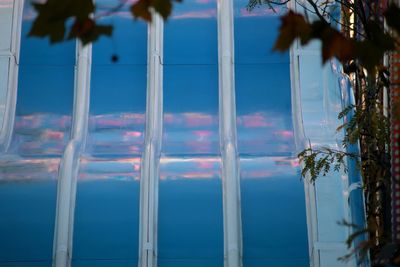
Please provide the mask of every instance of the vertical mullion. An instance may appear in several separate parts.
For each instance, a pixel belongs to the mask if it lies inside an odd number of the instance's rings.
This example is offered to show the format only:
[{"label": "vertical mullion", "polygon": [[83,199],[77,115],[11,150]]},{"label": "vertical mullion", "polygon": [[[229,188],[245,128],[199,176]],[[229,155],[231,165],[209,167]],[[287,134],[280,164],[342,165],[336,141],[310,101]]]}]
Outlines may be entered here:
[{"label": "vertical mullion", "polygon": [[[299,50],[298,43],[295,43],[290,49],[290,64],[291,86],[292,117],[295,138],[296,152],[300,152],[305,147],[307,147],[303,123],[301,102],[299,68]],[[319,266],[319,264],[315,265],[318,260],[318,253],[314,250],[314,246],[313,244],[317,242],[316,237],[317,237],[316,228],[316,213],[314,187],[307,179],[303,179],[306,204],[307,233],[308,239],[308,248],[309,252],[310,266]]]},{"label": "vertical mullion", "polygon": [[236,113],[234,81],[234,49],[233,26],[233,1],[229,0],[218,0],[218,19],[219,75],[219,108],[220,130],[220,143],[222,159],[223,196],[224,222],[224,254],[225,256],[224,265],[228,267],[242,266],[242,243],[240,201],[240,182],[238,154],[237,150],[236,125]]},{"label": "vertical mullion", "polygon": [[90,93],[91,50],[91,44],[84,46],[77,42],[77,50],[75,72],[74,107],[73,108],[73,121],[72,125],[71,138],[65,150],[60,164],[58,177],[57,196],[56,217],[53,248],[53,266],[58,267],[65,267],[71,265],[72,254],[73,232],[74,216],[76,192],[78,170],[79,168],[79,160],[81,152],[84,148],[86,140],[88,124]]},{"label": "vertical mullion", "polygon": [[5,107],[5,111],[3,121],[1,126],[0,124],[0,152],[7,151],[10,143],[14,124],[17,92],[18,80],[19,55],[20,51],[21,28],[22,22],[22,17],[24,1],[22,0],[14,0],[13,3],[11,31],[11,36],[10,49],[5,54],[0,56],[4,56],[9,58],[8,74],[7,85],[7,90]]},{"label": "vertical mullion", "polygon": [[158,190],[159,166],[161,146],[163,110],[163,69],[162,65],[163,39],[163,20],[159,15],[153,12],[152,15],[152,23],[149,24],[148,37],[148,60],[146,118],[145,149],[142,158],[141,168],[140,195],[139,257],[139,267],[151,267],[156,266],[157,256],[157,225],[158,203]]}]

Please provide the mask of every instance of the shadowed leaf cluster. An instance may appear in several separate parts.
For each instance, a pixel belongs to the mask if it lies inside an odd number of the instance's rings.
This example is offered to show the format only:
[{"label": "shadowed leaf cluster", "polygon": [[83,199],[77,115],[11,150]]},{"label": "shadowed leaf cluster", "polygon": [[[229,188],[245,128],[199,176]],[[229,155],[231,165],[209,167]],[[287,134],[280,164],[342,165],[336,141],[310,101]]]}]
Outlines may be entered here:
[{"label": "shadowed leaf cluster", "polygon": [[[317,20],[309,23],[303,15],[290,10],[288,13],[281,17],[281,24],[277,40],[274,49],[282,52],[287,51],[297,38],[303,46],[313,40],[317,40],[321,41],[322,47],[322,59],[323,63],[332,58],[335,57],[344,63],[350,60],[359,60],[366,69],[371,70],[380,64],[384,53],[395,50],[399,44],[395,37],[383,30],[378,21],[372,19],[367,22],[366,26],[368,29],[368,38],[360,39],[352,38],[348,38],[341,32],[325,20]],[[384,15],[389,25],[394,31],[399,31],[399,27],[400,9],[394,5],[390,5]]]},{"label": "shadowed leaf cluster", "polygon": [[[113,26],[108,24],[100,24],[94,14],[97,7],[92,0],[48,0],[44,3],[33,3],[33,6],[37,13],[35,20],[29,33],[30,36],[43,37],[48,37],[51,43],[55,43],[71,39],[78,38],[85,44],[95,41],[101,36],[112,36]],[[183,0],[139,0],[129,6],[133,18],[140,19],[150,22],[152,19],[151,11],[153,10],[166,20],[172,12],[173,2],[180,2]],[[128,0],[121,0],[120,3],[110,10],[110,15],[128,5]]]}]

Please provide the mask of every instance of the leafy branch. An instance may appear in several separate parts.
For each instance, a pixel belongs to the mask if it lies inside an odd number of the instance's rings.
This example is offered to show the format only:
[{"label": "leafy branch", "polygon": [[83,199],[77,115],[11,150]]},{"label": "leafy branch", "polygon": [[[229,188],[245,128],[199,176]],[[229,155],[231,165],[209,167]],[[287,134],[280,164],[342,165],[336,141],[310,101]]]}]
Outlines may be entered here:
[{"label": "leafy branch", "polygon": [[[98,16],[93,16],[96,10],[96,6],[93,0],[48,0],[44,3],[34,3],[32,4],[37,13],[37,15],[28,36],[34,36],[43,38],[48,37],[51,43],[56,43],[76,38],[81,40],[84,45],[97,40],[101,36],[112,36],[113,26],[109,24],[100,24],[98,20],[102,17],[111,15],[125,8],[129,1],[127,0],[121,0],[115,7],[111,8],[105,13]],[[174,3],[178,3],[183,0],[140,0],[130,4],[129,8],[132,18],[145,20],[151,22],[152,18],[151,14],[152,10],[161,15],[165,19],[169,18]],[[68,21],[72,21],[72,26],[68,26]]]},{"label": "leafy branch", "polygon": [[325,176],[331,171],[338,171],[342,168],[344,172],[348,172],[347,171],[346,157],[350,157],[356,159],[360,156],[354,153],[350,153],[327,147],[321,147],[317,149],[310,147],[305,149],[298,154],[298,157],[303,166],[301,173],[302,177],[309,177],[310,181],[314,183],[318,177]]},{"label": "leafy branch", "polygon": [[[368,233],[370,238],[359,243],[352,252],[341,259],[346,259],[354,253],[369,251],[373,259],[377,258],[382,248],[390,242],[391,227],[390,210],[385,203],[390,203],[390,187],[391,175],[390,152],[390,124],[383,98],[383,92],[391,87],[389,68],[383,64],[383,58],[387,53],[400,50],[400,8],[394,4],[390,4],[383,9],[377,6],[376,1],[358,0],[310,0],[294,1],[305,9],[305,13],[301,14],[291,10],[281,17],[281,24],[278,37],[275,44],[274,51],[286,51],[297,41],[302,45],[306,45],[315,39],[321,42],[321,54],[323,63],[334,57],[341,61],[352,82],[356,99],[355,105],[348,106],[338,114],[338,119],[344,122],[337,130],[344,133],[341,149],[336,150],[328,147],[309,147],[302,151],[298,156],[303,165],[302,176],[307,177],[314,183],[320,176],[325,176],[331,171],[348,171],[346,164],[350,160],[355,161],[360,170],[363,180],[367,214],[367,229],[356,229],[347,239],[350,246],[358,235]],[[260,5],[284,5],[287,1],[250,0],[247,8],[252,9]],[[352,153],[355,147],[360,147],[360,152],[356,154]],[[394,107],[400,106],[397,99]],[[341,15],[337,15],[338,7]]]}]

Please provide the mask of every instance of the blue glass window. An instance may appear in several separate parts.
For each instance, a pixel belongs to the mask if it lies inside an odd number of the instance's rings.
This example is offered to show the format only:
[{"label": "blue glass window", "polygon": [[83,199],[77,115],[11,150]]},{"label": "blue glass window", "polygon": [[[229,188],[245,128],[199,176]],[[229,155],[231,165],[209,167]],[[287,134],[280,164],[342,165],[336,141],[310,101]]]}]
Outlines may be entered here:
[{"label": "blue glass window", "polygon": [[61,156],[69,137],[74,84],[75,42],[67,42],[56,46],[50,45],[47,39],[28,38],[27,34],[32,24],[35,14],[28,0],[25,6],[23,17],[21,49],[21,58],[19,68],[19,82],[17,96],[17,105],[14,130],[11,145],[8,152],[0,156],[0,218],[0,266],[11,262],[16,266],[26,267],[39,266],[51,266],[55,215],[57,174]]},{"label": "blue glass window", "polygon": [[[278,54],[271,51],[276,37],[280,18],[265,6],[248,11],[246,7],[248,0],[236,0],[234,4],[235,14],[234,20],[235,26],[235,67],[238,140],[238,146],[240,158],[243,243],[243,262],[245,267],[272,266],[276,267],[303,266],[309,266],[305,204],[303,184],[300,179],[299,168],[296,160],[292,120],[289,54]],[[276,12],[280,13],[285,11],[278,8]]]},{"label": "blue glass window", "polygon": [[[115,27],[111,38],[103,37],[93,44],[89,128],[86,150],[80,161],[77,192],[74,233],[73,267],[83,266],[136,266],[138,261],[139,223],[140,167],[144,141],[144,135],[146,100],[147,45],[147,25],[139,20],[134,22],[127,7],[112,15],[100,19],[100,23],[111,24]],[[98,15],[116,5],[120,1],[96,1]],[[118,61],[112,62],[112,55],[117,55]]]},{"label": "blue glass window", "polygon": [[223,224],[221,170],[221,161],[219,149],[218,120],[218,81],[216,1],[197,1],[189,0],[176,5],[171,18],[165,25],[164,76],[164,130],[162,154],[160,166],[158,239],[158,267],[198,266],[223,266]]}]

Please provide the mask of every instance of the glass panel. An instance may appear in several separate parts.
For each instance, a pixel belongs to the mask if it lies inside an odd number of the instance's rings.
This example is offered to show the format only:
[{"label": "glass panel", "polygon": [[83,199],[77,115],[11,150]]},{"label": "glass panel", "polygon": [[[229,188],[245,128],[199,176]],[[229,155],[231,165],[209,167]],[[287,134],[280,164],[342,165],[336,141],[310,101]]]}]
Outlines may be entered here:
[{"label": "glass panel", "polygon": [[218,64],[218,48],[217,37],[216,0],[210,0],[198,1],[192,0],[187,0],[180,4],[174,4],[173,13],[165,24],[164,45],[164,64]]},{"label": "glass panel", "polygon": [[73,65],[75,62],[75,42],[71,41],[58,43],[55,45],[51,44],[47,39],[28,37],[28,34],[31,28],[33,20],[36,16],[36,13],[34,9],[30,4],[35,2],[34,0],[27,0],[24,8],[22,28],[22,42],[29,43],[29,49],[24,49],[21,43],[22,48],[20,52],[20,64],[35,65]]},{"label": "glass panel", "polygon": [[6,56],[10,54],[11,42],[11,31],[12,27],[13,7],[13,0],[5,0],[0,3],[0,37],[0,71],[1,75],[0,76],[0,131],[3,123],[5,108],[7,91],[8,87],[9,73],[9,67],[10,59]]},{"label": "glass panel", "polygon": [[[11,31],[12,27],[13,7],[13,0],[4,0],[0,2],[0,25],[2,25],[0,28],[0,36],[2,36],[2,38],[0,38],[0,54],[5,52],[9,52],[11,45]],[[0,72],[3,73],[5,72]]]},{"label": "glass panel", "polygon": [[223,266],[223,219],[222,202],[221,161],[219,149],[218,120],[218,83],[216,2],[187,0],[181,5],[176,5],[171,19],[165,27],[164,103],[164,130],[162,156],[160,164],[158,244],[158,267],[210,266]]},{"label": "glass panel", "polygon": [[[253,154],[276,156],[286,156],[290,155],[294,152],[293,131],[291,117],[291,104],[289,68],[289,63],[283,64],[272,64],[236,64],[235,68],[236,74],[236,95],[237,113],[238,145],[240,154],[244,155],[248,154],[255,155]],[[241,39],[236,39],[238,47]]]},{"label": "glass panel", "polygon": [[[320,65],[321,55],[313,53],[313,55],[307,54],[301,55],[299,68],[300,72],[300,78],[301,96],[304,124],[305,134],[311,141],[312,147],[325,146],[330,146],[334,148],[340,149],[341,145],[338,141],[342,139],[342,133],[335,130],[342,122],[336,118],[342,108],[342,97],[346,95],[345,91],[341,92],[339,85],[340,79],[333,69],[334,65],[328,63],[323,66]],[[318,240],[322,242],[345,242],[347,233],[343,226],[337,223],[347,216],[344,208],[347,204],[343,196],[345,193],[343,188],[348,181],[347,176],[338,172],[332,171],[324,177],[319,178],[315,186],[315,195],[318,211]],[[352,165],[348,165],[350,174],[349,177],[357,178],[358,174],[353,171]],[[350,201],[351,205],[355,203]],[[362,223],[362,220],[356,220]]]},{"label": "glass panel", "polygon": [[9,69],[10,59],[5,57],[0,57],[0,73],[3,73],[0,77],[0,130],[1,128],[3,123],[5,110],[7,93],[9,76]]},{"label": "glass panel", "polygon": [[[73,267],[88,266],[102,267],[111,266],[136,266],[138,261],[139,223],[140,166],[144,140],[144,134],[146,99],[147,27],[145,23],[137,21],[133,22],[128,10],[124,10],[101,19],[101,23],[114,25],[115,30],[111,38],[103,37],[93,45],[90,103],[89,128],[86,149],[80,163],[75,214],[74,235]],[[102,0],[96,2],[99,14],[118,4],[119,1]],[[119,57],[117,62],[112,62],[111,57],[115,54]]]},{"label": "glass panel", "polygon": [[81,159],[77,193],[74,232],[73,259],[72,266],[136,266],[138,259],[138,227],[139,201],[140,157],[134,156],[129,158],[115,157],[101,158],[88,156]]},{"label": "glass panel", "polygon": [[[240,158],[243,243],[243,261],[245,267],[266,266],[309,266],[305,202],[303,185],[300,178],[298,163],[296,159],[292,121],[289,54],[272,54],[271,49],[277,33],[280,18],[274,14],[265,6],[254,10],[250,12],[246,11],[247,0],[235,0],[235,53],[236,63],[235,67],[238,135],[238,145]],[[256,44],[263,44],[258,47],[250,47]],[[279,14],[284,10],[277,10]]]},{"label": "glass panel", "polygon": [[50,46],[47,40],[43,39],[27,38],[27,32],[31,26],[35,15],[30,5],[26,4],[24,12],[23,29],[21,47],[21,62],[19,68],[19,82],[15,123],[11,146],[8,152],[0,156],[0,219],[0,265],[11,263],[15,266],[51,266],[55,215],[57,184],[57,176],[60,159],[69,136],[71,121],[71,112],[73,99],[75,42],[68,42],[61,45]]},{"label": "glass panel", "polygon": [[[164,123],[163,152],[169,154],[189,155],[193,154],[214,155],[219,153],[218,114],[218,67],[215,65],[184,65],[168,66],[164,66]],[[207,76],[207,79],[202,78]]]},{"label": "glass panel", "polygon": [[235,46],[235,63],[237,64],[274,63],[285,62],[289,63],[289,57],[285,54],[276,53],[273,51],[274,43],[278,34],[278,29],[280,24],[279,15],[286,11],[286,6],[277,6],[272,10],[268,8],[268,5],[259,6],[250,11],[247,8],[248,0],[234,0],[234,20],[235,42],[236,44],[239,39],[241,44]]},{"label": "glass panel", "polygon": [[220,172],[221,161],[219,156],[205,156],[191,155],[184,157],[163,157],[160,164],[159,207],[158,266],[163,267],[208,266],[212,267],[223,266],[223,222],[221,176]]}]

